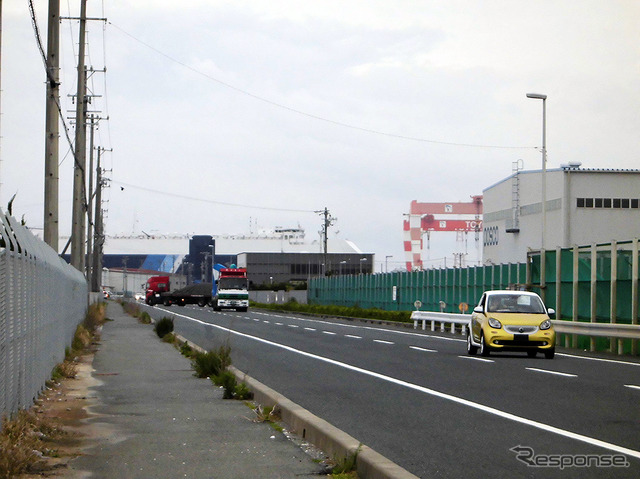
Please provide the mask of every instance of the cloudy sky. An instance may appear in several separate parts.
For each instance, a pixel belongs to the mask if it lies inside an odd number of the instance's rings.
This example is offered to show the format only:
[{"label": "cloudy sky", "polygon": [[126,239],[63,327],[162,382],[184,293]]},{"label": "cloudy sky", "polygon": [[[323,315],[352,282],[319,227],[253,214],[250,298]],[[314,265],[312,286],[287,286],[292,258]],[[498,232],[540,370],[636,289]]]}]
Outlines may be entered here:
[{"label": "cloudy sky", "polygon": [[[317,239],[322,220],[314,211],[327,207],[338,220],[329,234],[353,241],[361,250],[377,254],[377,271],[388,254],[397,267],[404,262],[402,222],[411,202],[463,202],[511,174],[513,162],[522,158],[526,170],[540,168],[542,102],[525,98],[527,91],[547,94],[547,140],[549,168],[575,160],[593,168],[639,168],[640,160],[640,3],[635,0],[448,0],[380,1],[140,0],[88,0],[88,16],[108,18],[108,22],[91,21],[88,28],[88,66],[108,71],[91,76],[92,107],[106,117],[96,134],[96,146],[114,149],[103,157],[113,183],[107,194],[107,234],[150,232],[207,234],[249,233],[251,229],[302,225],[310,239]],[[45,75],[26,1],[4,2],[2,34],[2,141],[0,153],[0,204],[4,208],[15,193],[14,215],[36,229],[43,223]],[[78,22],[63,20],[61,27],[61,94],[64,107],[73,118],[78,42]],[[73,172],[65,137],[60,138],[60,233],[70,233]],[[456,250],[455,237],[432,235],[431,264]],[[42,41],[46,43],[47,1],[34,0]],[[62,0],[61,16],[79,16],[79,0]],[[468,252],[475,256],[474,240],[470,238]]]}]

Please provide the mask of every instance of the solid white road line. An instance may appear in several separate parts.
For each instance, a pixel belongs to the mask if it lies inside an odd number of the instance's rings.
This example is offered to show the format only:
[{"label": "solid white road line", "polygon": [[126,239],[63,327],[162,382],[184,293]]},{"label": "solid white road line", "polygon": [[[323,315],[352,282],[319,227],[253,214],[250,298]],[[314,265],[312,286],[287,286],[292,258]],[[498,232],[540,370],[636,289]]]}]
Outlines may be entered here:
[{"label": "solid white road line", "polygon": [[640,386],[636,385],[624,385],[625,387],[633,389],[637,389],[640,390]]},{"label": "solid white road line", "polygon": [[209,323],[177,313],[173,313],[174,316],[181,317],[197,323],[278,348],[355,372],[380,379],[391,383],[443,399],[509,420],[578,441],[640,459],[640,451],[631,449],[611,443],[529,419],[488,406],[415,384],[335,360],[304,351],[282,344],[237,331],[218,325]]}]

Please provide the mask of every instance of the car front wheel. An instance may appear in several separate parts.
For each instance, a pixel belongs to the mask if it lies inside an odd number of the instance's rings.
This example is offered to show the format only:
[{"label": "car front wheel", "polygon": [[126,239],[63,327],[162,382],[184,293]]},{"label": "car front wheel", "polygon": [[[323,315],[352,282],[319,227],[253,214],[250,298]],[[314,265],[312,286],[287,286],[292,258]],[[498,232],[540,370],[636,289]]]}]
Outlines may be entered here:
[{"label": "car front wheel", "polygon": [[478,347],[473,345],[472,342],[471,337],[471,333],[470,330],[467,334],[467,351],[469,355],[474,355],[478,352]]},{"label": "car front wheel", "polygon": [[553,349],[546,350],[544,353],[546,359],[553,359],[555,354],[555,348],[551,348]]},{"label": "car front wheel", "polygon": [[482,333],[480,340],[480,355],[486,357],[490,355],[490,348],[487,344],[484,338],[484,336]]}]

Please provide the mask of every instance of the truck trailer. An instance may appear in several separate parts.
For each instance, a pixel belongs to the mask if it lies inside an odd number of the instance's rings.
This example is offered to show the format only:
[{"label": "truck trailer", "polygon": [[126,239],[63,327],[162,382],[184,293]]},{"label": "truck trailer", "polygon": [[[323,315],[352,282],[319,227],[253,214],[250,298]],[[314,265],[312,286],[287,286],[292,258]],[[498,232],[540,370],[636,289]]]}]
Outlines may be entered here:
[{"label": "truck trailer", "polygon": [[161,304],[168,306],[175,304],[179,306],[184,306],[187,304],[197,304],[201,307],[211,304],[213,283],[203,283],[193,284],[171,292],[170,284],[168,276],[155,276],[148,279],[146,287],[145,302],[150,305]]}]

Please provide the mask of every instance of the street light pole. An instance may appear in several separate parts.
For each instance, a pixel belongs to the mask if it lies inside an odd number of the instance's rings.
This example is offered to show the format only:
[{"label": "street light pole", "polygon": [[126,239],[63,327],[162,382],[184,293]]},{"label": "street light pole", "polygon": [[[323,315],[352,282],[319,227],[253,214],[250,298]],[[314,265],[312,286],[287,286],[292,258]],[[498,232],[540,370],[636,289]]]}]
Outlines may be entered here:
[{"label": "street light pole", "polygon": [[546,137],[546,103],[547,95],[534,93],[526,93],[527,98],[538,99],[542,100],[543,108],[542,133],[542,211],[542,222],[541,245],[541,250],[545,250],[546,222],[546,168],[547,160]]}]

